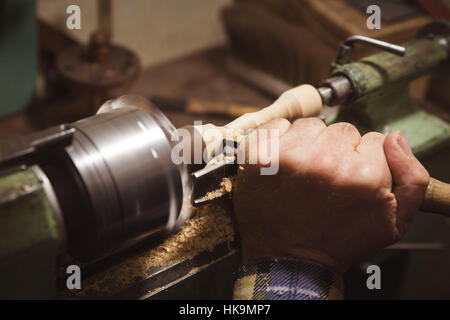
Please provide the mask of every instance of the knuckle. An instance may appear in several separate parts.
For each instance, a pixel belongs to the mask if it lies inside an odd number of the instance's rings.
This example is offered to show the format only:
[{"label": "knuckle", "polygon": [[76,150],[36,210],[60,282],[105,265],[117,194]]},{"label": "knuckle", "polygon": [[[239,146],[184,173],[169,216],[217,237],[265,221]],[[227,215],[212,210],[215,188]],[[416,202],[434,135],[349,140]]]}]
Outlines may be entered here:
[{"label": "knuckle", "polygon": [[344,122],[340,122],[340,123],[333,124],[328,127],[328,129],[332,130],[336,130],[340,132],[348,132],[352,133],[357,132],[359,135],[359,132],[357,128],[353,125],[349,123]]},{"label": "knuckle", "polygon": [[362,136],[363,139],[368,139],[366,138],[375,139],[373,140],[377,139],[384,140],[385,138],[386,137],[382,134],[378,132],[369,132]]},{"label": "knuckle", "polygon": [[293,122],[292,126],[299,127],[312,127],[310,126],[322,128],[326,127],[326,126],[323,121],[318,118],[314,117],[312,118],[302,118],[298,119]]},{"label": "knuckle", "polygon": [[351,142],[357,142],[356,139],[360,142],[361,136],[357,128],[353,125],[349,123],[337,123],[329,126],[326,130],[328,131],[328,135],[332,135],[336,137],[337,138],[346,139],[345,141],[350,143]]}]

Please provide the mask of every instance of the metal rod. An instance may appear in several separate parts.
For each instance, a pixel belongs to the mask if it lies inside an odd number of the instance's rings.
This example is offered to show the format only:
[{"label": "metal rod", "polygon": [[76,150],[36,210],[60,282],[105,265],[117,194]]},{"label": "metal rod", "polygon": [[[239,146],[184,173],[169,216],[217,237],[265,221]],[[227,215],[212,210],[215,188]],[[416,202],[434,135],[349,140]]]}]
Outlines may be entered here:
[{"label": "metal rod", "polygon": [[331,88],[330,87],[322,86],[317,89],[321,97],[323,105],[330,105],[330,103],[333,97],[333,92]]},{"label": "metal rod", "polygon": [[345,40],[344,44],[349,46],[353,46],[354,43],[358,42],[366,44],[383,50],[400,56],[404,56],[406,51],[405,47],[393,44],[383,41],[363,36],[357,35],[355,35],[350,37]]},{"label": "metal rod", "polygon": [[108,40],[109,41],[111,40],[112,36],[112,11],[111,0],[98,0],[98,5],[97,10],[98,20],[97,25],[98,23],[98,31],[104,34]]}]

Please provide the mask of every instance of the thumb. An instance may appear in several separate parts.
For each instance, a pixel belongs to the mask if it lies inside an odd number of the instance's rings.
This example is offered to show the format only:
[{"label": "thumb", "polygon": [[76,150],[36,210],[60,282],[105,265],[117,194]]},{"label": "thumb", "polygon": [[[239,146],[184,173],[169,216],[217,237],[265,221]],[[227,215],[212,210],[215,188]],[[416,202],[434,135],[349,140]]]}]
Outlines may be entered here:
[{"label": "thumb", "polygon": [[429,183],[429,175],[427,171],[413,154],[406,138],[400,131],[392,131],[386,138],[384,144],[384,150],[387,162],[390,168],[393,180],[393,190],[397,203],[397,218],[396,223],[398,229],[402,234],[406,232],[406,228],[423,201],[425,193]]}]

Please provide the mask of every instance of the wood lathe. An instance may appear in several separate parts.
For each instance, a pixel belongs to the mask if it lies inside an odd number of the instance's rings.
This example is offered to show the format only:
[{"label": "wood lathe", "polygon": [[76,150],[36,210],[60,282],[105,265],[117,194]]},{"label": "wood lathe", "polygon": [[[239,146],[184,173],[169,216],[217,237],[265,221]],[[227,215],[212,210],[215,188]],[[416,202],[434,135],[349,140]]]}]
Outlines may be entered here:
[{"label": "wood lathe", "polygon": [[[170,157],[172,147],[171,134],[176,130],[162,113],[140,98],[126,96],[106,103],[95,116],[32,134],[8,139],[1,143],[0,162],[1,169],[0,188],[0,232],[2,239],[0,247],[0,295],[4,297],[55,297],[57,289],[58,267],[81,261],[85,270],[94,270],[100,261],[150,237],[158,235],[168,239],[159,246],[153,246],[140,255],[129,257],[105,271],[91,273],[90,288],[81,297],[115,297],[138,298],[157,297],[161,294],[171,297],[176,296],[172,290],[185,284],[183,297],[187,297],[193,281],[198,281],[209,270],[230,276],[237,261],[228,259],[237,256],[238,247],[234,239],[231,219],[218,209],[211,209],[216,218],[196,212],[199,224],[178,229],[189,217],[189,212],[182,210],[190,196],[195,207],[212,202],[205,194],[218,189],[222,190],[220,196],[228,194],[231,188],[222,180],[236,173],[237,165],[232,158],[214,159],[213,163],[190,174],[185,164],[175,165]],[[340,111],[324,120],[329,124],[338,121],[352,122],[362,133],[373,130],[385,133],[399,129],[406,135],[414,152],[425,164],[440,161],[445,164],[442,176],[437,170],[430,173],[444,180],[448,179],[448,157],[443,151],[450,145],[450,124],[420,108],[408,95],[409,82],[421,76],[448,68],[450,52],[450,24],[446,21],[436,21],[422,29],[417,39],[402,47],[359,36],[349,38],[341,46],[329,78],[317,89],[307,84],[286,91],[270,107],[242,116],[222,128],[209,124],[192,128],[202,139],[202,145],[211,158],[218,146],[224,144],[233,154],[238,142],[229,138],[244,134],[272,119],[283,117],[291,120],[319,115],[323,105],[340,105]],[[423,205],[424,210],[449,215],[450,203],[448,185],[433,179]],[[371,45],[386,51],[355,62],[350,61],[354,42]],[[208,243],[199,240],[207,233],[216,237]],[[61,297],[78,297],[74,293],[62,292]],[[169,259],[172,249],[180,254]],[[168,233],[180,231],[174,238]]]}]

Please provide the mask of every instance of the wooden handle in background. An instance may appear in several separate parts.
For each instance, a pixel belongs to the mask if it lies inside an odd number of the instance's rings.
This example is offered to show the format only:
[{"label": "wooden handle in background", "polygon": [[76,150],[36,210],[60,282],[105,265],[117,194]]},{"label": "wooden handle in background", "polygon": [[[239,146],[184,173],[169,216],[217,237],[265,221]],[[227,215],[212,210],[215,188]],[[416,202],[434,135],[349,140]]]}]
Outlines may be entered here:
[{"label": "wooden handle in background", "polygon": [[420,208],[422,211],[435,213],[443,215],[450,217],[450,184],[442,182],[434,178],[430,178],[430,182],[426,192],[425,198]]}]

